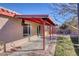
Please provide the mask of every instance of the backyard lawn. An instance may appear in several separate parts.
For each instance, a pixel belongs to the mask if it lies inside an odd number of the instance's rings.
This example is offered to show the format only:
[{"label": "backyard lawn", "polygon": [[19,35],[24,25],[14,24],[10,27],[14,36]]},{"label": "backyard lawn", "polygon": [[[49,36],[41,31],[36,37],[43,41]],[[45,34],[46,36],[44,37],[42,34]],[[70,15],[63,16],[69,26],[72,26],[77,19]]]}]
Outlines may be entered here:
[{"label": "backyard lawn", "polygon": [[72,42],[70,38],[70,36],[64,37],[60,36],[62,37],[58,37],[58,39],[57,44],[55,52],[55,56],[76,56],[76,53]]}]

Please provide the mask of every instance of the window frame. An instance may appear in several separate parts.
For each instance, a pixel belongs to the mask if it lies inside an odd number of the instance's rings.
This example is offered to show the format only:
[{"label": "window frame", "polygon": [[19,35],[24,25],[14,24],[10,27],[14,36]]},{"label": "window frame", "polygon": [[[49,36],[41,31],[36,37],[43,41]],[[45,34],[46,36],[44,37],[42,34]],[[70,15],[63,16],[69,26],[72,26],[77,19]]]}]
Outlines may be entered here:
[{"label": "window frame", "polygon": [[[26,36],[30,36],[31,34],[31,28],[30,24],[26,24],[24,20],[22,20],[23,32],[23,36],[25,37]],[[25,32],[25,30],[26,30],[26,31]]]}]

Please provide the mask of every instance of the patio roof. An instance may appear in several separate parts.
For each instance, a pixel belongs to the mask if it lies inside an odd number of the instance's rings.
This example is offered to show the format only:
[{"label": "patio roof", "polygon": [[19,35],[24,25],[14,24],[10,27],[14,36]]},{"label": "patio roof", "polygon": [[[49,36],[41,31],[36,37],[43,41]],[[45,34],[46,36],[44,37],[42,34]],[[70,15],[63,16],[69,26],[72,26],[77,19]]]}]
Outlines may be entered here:
[{"label": "patio roof", "polygon": [[41,24],[43,23],[41,22],[45,22],[46,25],[55,25],[51,19],[50,19],[48,15],[15,15],[15,18],[20,18],[21,19],[30,21],[35,22]]}]

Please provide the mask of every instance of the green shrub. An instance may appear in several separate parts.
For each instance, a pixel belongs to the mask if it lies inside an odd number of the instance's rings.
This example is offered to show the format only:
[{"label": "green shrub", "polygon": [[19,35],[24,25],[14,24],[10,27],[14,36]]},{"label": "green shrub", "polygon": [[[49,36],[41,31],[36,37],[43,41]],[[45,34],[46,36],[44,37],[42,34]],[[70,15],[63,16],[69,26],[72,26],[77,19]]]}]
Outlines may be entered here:
[{"label": "green shrub", "polygon": [[57,45],[56,48],[55,52],[55,56],[75,56],[76,54],[76,52],[75,52],[73,44],[69,36],[67,37],[58,37]]}]

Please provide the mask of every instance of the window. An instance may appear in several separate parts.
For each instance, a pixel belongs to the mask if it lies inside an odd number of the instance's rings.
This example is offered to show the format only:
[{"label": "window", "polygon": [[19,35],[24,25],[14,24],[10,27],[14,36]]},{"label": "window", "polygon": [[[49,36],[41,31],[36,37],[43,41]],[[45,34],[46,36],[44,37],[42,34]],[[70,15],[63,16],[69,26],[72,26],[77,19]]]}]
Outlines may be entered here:
[{"label": "window", "polygon": [[37,26],[37,35],[39,36],[41,33],[41,27],[39,26]]},{"label": "window", "polygon": [[23,36],[29,36],[30,34],[30,25],[28,24],[26,25],[24,25],[23,28]]},{"label": "window", "polygon": [[23,28],[23,36],[29,36],[30,34],[30,24],[25,24],[25,23],[24,19],[22,22]]}]

